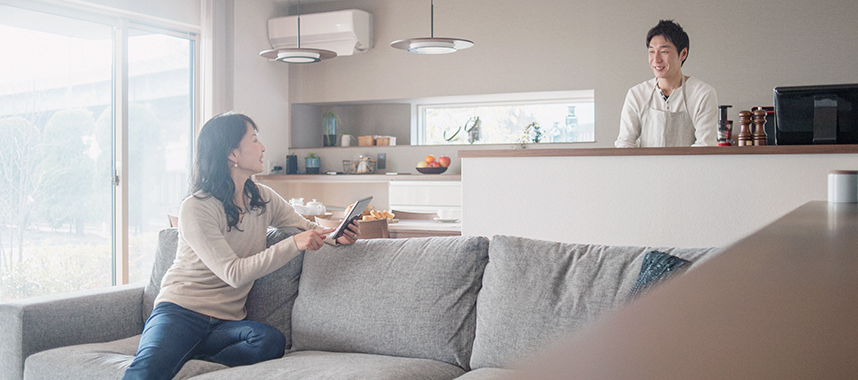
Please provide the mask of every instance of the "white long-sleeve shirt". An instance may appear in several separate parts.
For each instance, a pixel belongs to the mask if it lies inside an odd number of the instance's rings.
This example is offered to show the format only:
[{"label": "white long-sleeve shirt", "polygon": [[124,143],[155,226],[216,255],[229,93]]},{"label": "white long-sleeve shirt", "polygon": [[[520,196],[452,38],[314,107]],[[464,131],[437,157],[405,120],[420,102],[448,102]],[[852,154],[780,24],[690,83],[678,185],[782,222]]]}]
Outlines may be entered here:
[{"label": "white long-sleeve shirt", "polygon": [[717,144],[718,101],[715,89],[704,82],[693,77],[688,77],[684,85],[684,92],[682,87],[673,90],[666,102],[656,88],[656,78],[645,81],[629,89],[625,101],[621,115],[619,136],[615,142],[615,147],[636,147],[641,146],[640,138],[643,128],[658,128],[658,126],[642,126],[641,117],[647,107],[651,107],[656,110],[675,112],[683,110],[687,104],[687,111],[692,122],[693,133],[695,140],[692,146],[712,146]]},{"label": "white long-sleeve shirt", "polygon": [[257,185],[262,199],[269,201],[263,214],[258,210],[249,210],[239,224],[228,231],[226,215],[221,202],[213,197],[202,199],[192,196],[183,201],[179,214],[179,240],[175,261],[165,274],[155,303],[171,302],[198,313],[224,320],[241,320],[246,317],[245,302],[255,280],[272,272],[284,265],[301,253],[291,236],[266,249],[266,234],[269,227],[281,227],[294,226],[305,230],[322,228],[299,215],[286,201],[270,188],[263,185]]}]

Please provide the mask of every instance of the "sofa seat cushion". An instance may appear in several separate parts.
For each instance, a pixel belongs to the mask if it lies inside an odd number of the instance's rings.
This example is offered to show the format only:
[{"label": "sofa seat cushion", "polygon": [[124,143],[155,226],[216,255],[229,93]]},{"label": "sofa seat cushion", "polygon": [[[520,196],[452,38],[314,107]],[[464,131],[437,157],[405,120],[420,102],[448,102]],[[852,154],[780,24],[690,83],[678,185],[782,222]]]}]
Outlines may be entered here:
[{"label": "sofa seat cushion", "polygon": [[457,366],[433,360],[367,354],[312,351],[301,351],[288,354],[282,358],[255,364],[251,366],[236,367],[222,371],[212,372],[195,378],[194,380],[219,380],[252,379],[256,380],[275,379],[327,380],[332,379],[400,380],[436,380],[455,379],[465,372]]},{"label": "sofa seat cushion", "polygon": [[[58,379],[69,380],[110,380],[121,379],[126,369],[131,363],[136,352],[140,337],[138,336],[110,342],[68,346],[40,352],[29,356],[25,361],[24,378],[31,380],[54,380]],[[221,364],[197,360],[191,360],[184,365],[174,380],[187,379],[204,373],[229,368]]]},{"label": "sofa seat cushion", "polygon": [[293,350],[300,351],[308,350],[361,353],[431,359],[455,365],[467,370],[474,336],[476,300],[488,255],[488,238],[462,236],[401,239],[383,239],[361,240],[349,246],[327,246],[317,251],[305,254],[298,295],[292,313]]},{"label": "sofa seat cushion", "polygon": [[516,371],[511,369],[493,368],[486,367],[472,370],[457,378],[454,380],[491,380],[508,378],[512,378]]},{"label": "sofa seat cushion", "polygon": [[645,256],[651,251],[660,251],[692,262],[715,252],[715,248],[663,248],[612,246],[562,243],[508,236],[496,236],[491,239],[488,264],[485,270],[483,285],[477,304],[477,326],[471,362],[471,368],[496,367],[507,368],[527,354],[551,341],[580,328],[627,302],[631,290],[638,279]]}]

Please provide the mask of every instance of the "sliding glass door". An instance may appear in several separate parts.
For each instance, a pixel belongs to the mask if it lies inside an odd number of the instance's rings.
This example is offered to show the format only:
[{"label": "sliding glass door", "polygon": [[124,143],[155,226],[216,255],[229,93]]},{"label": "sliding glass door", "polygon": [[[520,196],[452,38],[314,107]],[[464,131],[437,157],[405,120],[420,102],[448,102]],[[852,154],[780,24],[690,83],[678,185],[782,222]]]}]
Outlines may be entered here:
[{"label": "sliding glass door", "polygon": [[129,282],[146,281],[151,271],[158,234],[168,223],[168,215],[177,215],[179,206],[187,191],[191,165],[193,133],[193,42],[187,39],[133,28],[129,31],[128,46],[128,176],[128,202]]},{"label": "sliding glass door", "polygon": [[120,18],[98,16],[86,17],[85,13],[26,9],[0,4],[0,192],[0,288],[0,301],[108,286],[116,283],[145,281],[151,268],[157,231],[168,225],[167,214],[175,214],[186,189],[193,141],[195,36],[141,26]]}]

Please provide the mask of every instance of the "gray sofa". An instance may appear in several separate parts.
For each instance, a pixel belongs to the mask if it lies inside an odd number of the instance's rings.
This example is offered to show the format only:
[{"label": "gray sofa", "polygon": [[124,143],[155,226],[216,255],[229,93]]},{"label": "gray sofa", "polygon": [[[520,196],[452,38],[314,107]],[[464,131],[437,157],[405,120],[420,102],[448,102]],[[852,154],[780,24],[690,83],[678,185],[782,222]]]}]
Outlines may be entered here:
[{"label": "gray sofa", "polygon": [[[193,360],[187,363],[175,378],[201,380],[232,379],[488,379],[507,374],[518,360],[554,339],[574,331],[629,301],[629,293],[640,279],[642,264],[650,252],[656,250],[694,262],[713,255],[717,249],[625,247],[561,243],[506,236],[361,240],[352,246],[328,247],[302,255],[255,283],[247,302],[248,318],[274,325],[288,337],[285,357],[253,365],[230,368],[219,364]],[[174,258],[177,236],[175,228],[161,231],[156,261],[149,284],[121,286],[73,294],[0,303],[0,379],[119,379],[133,357],[145,319],[151,311],[161,277]],[[299,231],[294,229],[270,230],[269,244]]]}]

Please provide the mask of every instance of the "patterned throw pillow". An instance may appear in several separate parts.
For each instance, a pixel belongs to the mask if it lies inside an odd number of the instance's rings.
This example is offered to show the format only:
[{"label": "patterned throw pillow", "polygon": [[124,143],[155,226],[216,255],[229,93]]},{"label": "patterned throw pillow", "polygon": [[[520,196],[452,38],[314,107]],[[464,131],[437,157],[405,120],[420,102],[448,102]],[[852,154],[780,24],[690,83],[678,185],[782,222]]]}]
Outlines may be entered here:
[{"label": "patterned throw pillow", "polygon": [[634,299],[642,294],[650,288],[685,269],[686,265],[692,262],[658,251],[652,251],[647,253],[642,264],[640,273],[637,281],[629,294],[629,300]]}]

